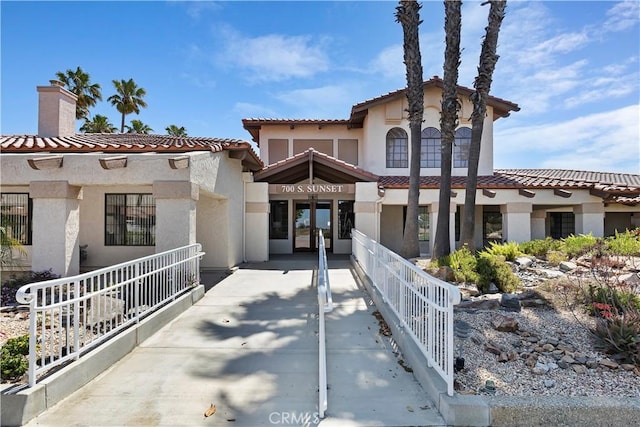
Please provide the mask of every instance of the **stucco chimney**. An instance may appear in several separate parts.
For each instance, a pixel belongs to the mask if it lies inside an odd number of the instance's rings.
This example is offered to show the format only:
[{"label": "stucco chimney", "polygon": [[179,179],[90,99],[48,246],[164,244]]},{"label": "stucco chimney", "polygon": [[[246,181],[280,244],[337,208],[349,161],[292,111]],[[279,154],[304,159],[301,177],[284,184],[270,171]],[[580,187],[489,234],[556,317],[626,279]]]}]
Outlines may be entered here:
[{"label": "stucco chimney", "polygon": [[51,86],[38,86],[37,90],[39,94],[38,133],[39,137],[46,137],[69,136],[75,134],[76,106],[77,96],[64,88],[62,82],[55,80],[50,80]]}]

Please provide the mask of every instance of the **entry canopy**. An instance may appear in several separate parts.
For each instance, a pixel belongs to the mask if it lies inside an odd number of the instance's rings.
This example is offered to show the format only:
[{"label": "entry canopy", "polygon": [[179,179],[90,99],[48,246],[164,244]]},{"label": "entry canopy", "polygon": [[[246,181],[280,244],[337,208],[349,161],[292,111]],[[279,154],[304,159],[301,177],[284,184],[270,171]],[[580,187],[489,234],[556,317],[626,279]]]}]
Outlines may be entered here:
[{"label": "entry canopy", "polygon": [[314,178],[330,183],[336,183],[353,184],[357,182],[378,182],[378,176],[351,164],[317,151],[313,147],[294,156],[268,166],[255,174],[253,179],[257,182],[267,182],[271,184],[290,184],[304,181],[313,182]]}]

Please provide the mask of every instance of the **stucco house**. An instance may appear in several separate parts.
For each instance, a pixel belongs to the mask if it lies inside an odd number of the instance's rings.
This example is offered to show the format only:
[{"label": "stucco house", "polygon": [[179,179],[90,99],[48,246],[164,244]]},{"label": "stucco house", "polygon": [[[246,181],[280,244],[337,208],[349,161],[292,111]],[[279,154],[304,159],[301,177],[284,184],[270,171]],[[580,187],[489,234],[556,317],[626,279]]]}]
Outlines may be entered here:
[{"label": "stucco house", "polygon": [[[407,197],[409,148],[405,90],[399,90],[353,105],[349,118],[336,120],[251,118],[241,122],[259,149],[259,155],[246,140],[130,134],[75,134],[75,96],[53,81],[50,86],[38,86],[39,106],[38,135],[0,136],[1,204],[8,231],[23,243],[27,255],[20,260],[20,267],[72,275],[83,269],[105,266],[200,241],[206,254],[201,264],[204,269],[226,269],[245,261],[267,261],[270,255],[315,250],[315,232],[323,230],[330,252],[351,253],[350,231],[353,226],[395,251],[400,249]],[[564,170],[493,170],[493,122],[520,110],[515,103],[490,96],[485,122],[479,168],[476,237],[477,246],[491,240],[518,241],[590,232],[599,237],[640,225],[640,175]],[[421,154],[420,231],[421,251],[427,255],[432,249],[433,225],[437,223],[440,164],[440,140],[439,121],[442,80],[436,77],[424,82],[425,110]],[[471,125],[470,88],[458,87],[462,110],[454,151],[450,241],[454,248],[458,237]],[[87,245],[87,257],[80,262],[80,246]]]}]

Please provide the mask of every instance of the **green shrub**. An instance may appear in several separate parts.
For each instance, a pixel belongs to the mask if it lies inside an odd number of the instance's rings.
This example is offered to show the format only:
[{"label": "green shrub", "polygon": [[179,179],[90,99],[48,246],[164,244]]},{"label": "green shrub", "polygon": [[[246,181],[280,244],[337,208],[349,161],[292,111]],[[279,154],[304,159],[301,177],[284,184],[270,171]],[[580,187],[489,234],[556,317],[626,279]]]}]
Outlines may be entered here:
[{"label": "green shrub", "polygon": [[546,256],[548,252],[552,251],[556,251],[561,248],[562,242],[554,239],[550,237],[548,237],[543,240],[540,239],[532,240],[528,242],[524,242],[519,244],[519,248],[521,252],[538,257],[542,257]]},{"label": "green shrub", "polygon": [[566,254],[560,251],[549,251],[546,256],[546,261],[552,265],[558,265],[562,262],[567,260],[568,258]]},{"label": "green shrub", "polygon": [[457,250],[445,257],[449,267],[451,267],[454,272],[455,278],[458,283],[464,282],[471,283],[476,283],[479,277],[475,270],[477,261],[475,256],[465,247],[464,247]]},{"label": "green shrub", "polygon": [[17,299],[15,299],[17,290],[22,286],[27,284],[55,279],[61,277],[54,274],[50,270],[35,272],[31,271],[16,278],[11,278],[3,283],[1,289],[1,298],[0,302],[2,306],[15,303]]},{"label": "green shrub", "polygon": [[0,371],[2,375],[2,378],[8,380],[18,378],[25,374],[28,368],[28,361],[26,356],[29,354],[29,338],[28,334],[23,336],[9,339],[0,349]]},{"label": "green shrub", "polygon": [[504,256],[496,256],[486,252],[481,252],[477,260],[477,273],[480,275],[478,284],[481,291],[486,293],[489,289],[490,283],[494,283],[502,292],[511,293],[515,292],[519,284],[519,279],[513,272],[511,268],[506,262]]},{"label": "green shrub", "polygon": [[629,363],[640,366],[640,317],[637,312],[630,311],[623,315],[619,316],[613,316],[609,318],[601,318],[597,320],[596,326],[592,331],[596,338],[596,348],[606,353],[610,354],[612,358],[620,363]]},{"label": "green shrub", "polygon": [[499,243],[494,242],[490,242],[490,246],[483,251],[487,253],[496,256],[502,256],[508,261],[513,261],[519,256],[523,254],[520,250],[517,242]]},{"label": "green shrub", "polygon": [[594,303],[605,304],[610,305],[612,310],[617,313],[628,311],[636,311],[640,312],[640,296],[631,291],[627,291],[616,289],[610,286],[605,286],[590,284],[587,288],[586,303],[588,307]]},{"label": "green shrub", "polygon": [[578,257],[587,253],[596,248],[601,239],[596,238],[590,232],[589,234],[571,235],[562,240],[562,245],[561,250],[571,257]]},{"label": "green shrub", "polygon": [[615,236],[605,239],[605,250],[609,253],[614,255],[631,256],[636,256],[640,255],[640,229],[636,229],[631,231],[628,230],[623,233],[618,233],[616,230]]}]

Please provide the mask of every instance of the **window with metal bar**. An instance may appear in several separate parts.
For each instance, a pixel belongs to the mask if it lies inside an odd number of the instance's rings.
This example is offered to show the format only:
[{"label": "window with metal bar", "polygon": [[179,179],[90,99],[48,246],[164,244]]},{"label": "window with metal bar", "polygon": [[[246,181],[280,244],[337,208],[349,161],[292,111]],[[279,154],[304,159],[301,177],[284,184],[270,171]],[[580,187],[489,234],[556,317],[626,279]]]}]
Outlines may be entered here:
[{"label": "window with metal bar", "polygon": [[152,194],[138,193],[140,194],[105,194],[105,246],[155,246],[155,227],[156,211],[155,200]]},{"label": "window with metal bar", "polygon": [[[430,233],[429,212],[427,206],[418,206],[418,241],[430,241]],[[403,208],[403,231],[405,226],[406,222],[407,207],[405,205]]]},{"label": "window with metal bar", "polygon": [[406,132],[403,128],[392,128],[387,134],[386,139],[386,168],[408,168],[408,137]]},{"label": "window with metal bar", "polygon": [[453,151],[453,168],[468,168],[469,152],[471,137],[471,129],[466,127],[462,127],[457,129],[455,135],[455,141]]},{"label": "window with metal bar", "polygon": [[32,200],[27,193],[0,193],[0,212],[1,216],[0,225],[4,230],[5,236],[9,239],[13,239],[23,245],[32,245]]},{"label": "window with metal bar", "polygon": [[432,127],[428,127],[422,130],[421,137],[420,164],[420,168],[441,168],[441,132],[437,129]]},{"label": "window with metal bar", "polygon": [[355,228],[354,200],[338,200],[338,212],[339,222],[338,239],[351,239],[351,229]]}]

